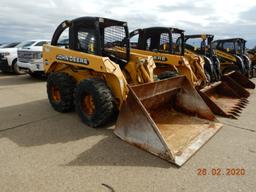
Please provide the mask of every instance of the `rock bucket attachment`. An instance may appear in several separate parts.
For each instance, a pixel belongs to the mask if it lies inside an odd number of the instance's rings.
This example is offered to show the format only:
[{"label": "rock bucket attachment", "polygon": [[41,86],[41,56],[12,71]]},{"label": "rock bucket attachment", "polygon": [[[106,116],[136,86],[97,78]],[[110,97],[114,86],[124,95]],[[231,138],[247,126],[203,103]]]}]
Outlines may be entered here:
[{"label": "rock bucket attachment", "polygon": [[199,93],[204,100],[207,104],[214,114],[225,117],[237,119],[242,110],[242,108],[244,108],[248,102],[247,98],[249,97],[250,93],[232,78],[228,76],[224,76],[222,80],[222,81],[217,82],[210,85],[200,90],[199,89]]},{"label": "rock bucket attachment", "polygon": [[114,132],[118,137],[147,151],[177,165],[181,166],[219,130],[223,125],[217,122],[214,115],[195,89],[191,86],[190,82],[183,76],[173,78],[160,81],[133,86],[129,86],[130,90],[127,99],[123,104],[121,108]]}]

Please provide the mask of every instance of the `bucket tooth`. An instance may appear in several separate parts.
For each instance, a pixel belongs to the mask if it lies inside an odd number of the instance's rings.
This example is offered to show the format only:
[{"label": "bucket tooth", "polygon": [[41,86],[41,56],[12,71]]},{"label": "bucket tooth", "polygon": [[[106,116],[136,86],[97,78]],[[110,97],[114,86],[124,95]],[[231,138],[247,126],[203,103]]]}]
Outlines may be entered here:
[{"label": "bucket tooth", "polygon": [[242,112],[242,108],[238,106],[236,106],[232,109],[238,110],[236,111]]},{"label": "bucket tooth", "polygon": [[223,126],[216,119],[214,115],[200,96],[187,79],[183,76],[176,77],[151,83],[141,84],[142,85],[129,86],[130,91],[120,110],[114,133],[123,140],[177,165],[181,166],[215,134]]},{"label": "bucket tooth", "polygon": [[237,117],[240,115],[234,112],[230,112],[229,111],[228,116],[233,119],[239,119]]},{"label": "bucket tooth", "polygon": [[241,102],[237,105],[240,106],[238,107],[245,108],[247,103]]},{"label": "bucket tooth", "polygon": [[239,113],[243,110],[238,106],[235,107],[234,108],[233,106],[232,111],[239,112]]},{"label": "bucket tooth", "polygon": [[241,103],[237,105],[241,108],[245,108],[246,106],[247,105]]},{"label": "bucket tooth", "polygon": [[234,109],[234,108],[230,111],[236,113],[237,114],[241,113],[241,111],[237,109]]},{"label": "bucket tooth", "polygon": [[245,99],[241,99],[242,102],[247,104],[248,102],[249,104],[249,100]]}]

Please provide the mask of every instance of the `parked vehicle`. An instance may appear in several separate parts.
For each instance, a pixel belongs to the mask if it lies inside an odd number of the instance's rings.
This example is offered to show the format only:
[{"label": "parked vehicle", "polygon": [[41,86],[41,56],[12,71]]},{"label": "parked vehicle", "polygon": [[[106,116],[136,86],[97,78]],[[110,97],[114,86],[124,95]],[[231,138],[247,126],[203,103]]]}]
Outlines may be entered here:
[{"label": "parked vehicle", "polygon": [[33,77],[42,77],[40,76],[44,75],[44,69],[42,61],[42,46],[45,44],[47,44],[51,41],[47,40],[33,40],[32,42],[31,40],[29,46],[25,46],[19,49],[18,50],[18,61],[17,63],[19,68],[23,70],[27,73],[31,75]]},{"label": "parked vehicle", "polygon": [[23,74],[24,72],[18,68],[20,67],[17,66],[17,50],[20,46],[21,47],[26,44],[25,43],[15,42],[11,42],[13,43],[8,43],[1,46],[0,49],[0,70],[3,72],[13,72],[16,74]]},{"label": "parked vehicle", "polygon": [[1,44],[0,48],[13,48],[17,46],[17,45],[21,43],[22,42],[13,42],[11,43],[5,43]]}]

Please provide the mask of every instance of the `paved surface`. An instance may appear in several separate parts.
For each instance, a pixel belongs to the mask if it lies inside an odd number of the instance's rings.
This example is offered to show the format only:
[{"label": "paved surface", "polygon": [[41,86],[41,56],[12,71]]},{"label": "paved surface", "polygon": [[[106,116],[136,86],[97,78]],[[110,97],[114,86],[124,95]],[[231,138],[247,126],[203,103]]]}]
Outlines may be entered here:
[{"label": "paved surface", "polygon": [[[96,130],[83,125],[75,113],[61,114],[54,111],[49,104],[47,99],[44,81],[32,79],[28,76],[4,75],[0,73],[0,192],[8,192],[31,192],[46,191],[50,192],[67,191],[94,191],[114,191],[118,192],[127,191],[131,192],[148,191],[196,191],[226,191],[242,191],[251,192],[256,191],[256,110],[256,97],[254,93],[250,98],[250,104],[243,112],[239,120],[219,119],[226,125],[205,146],[182,167],[178,168],[154,156],[120,140],[113,134],[111,128]],[[204,176],[197,176],[199,168],[205,168],[210,173],[213,168],[219,168],[224,174],[227,168],[245,168],[245,176],[212,176],[211,174]]]}]

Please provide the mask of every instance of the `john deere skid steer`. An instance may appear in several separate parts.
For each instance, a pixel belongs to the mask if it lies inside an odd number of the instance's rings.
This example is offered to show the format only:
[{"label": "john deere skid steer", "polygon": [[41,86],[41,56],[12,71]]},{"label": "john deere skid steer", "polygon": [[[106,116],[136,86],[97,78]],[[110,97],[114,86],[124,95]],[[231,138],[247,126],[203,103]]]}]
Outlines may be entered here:
[{"label": "john deere skid steer", "polygon": [[214,49],[217,56],[219,57],[221,69],[223,74],[229,73],[231,71],[235,71],[239,72],[249,78],[251,77],[252,73],[252,69],[251,62],[250,58],[246,55],[245,50],[245,46],[246,42],[244,39],[240,38],[234,38],[230,39],[225,39],[217,40],[212,42],[212,46]]},{"label": "john deere skid steer", "polygon": [[[155,64],[152,57],[130,52],[130,46],[128,28],[126,22],[96,17],[83,17],[68,21],[64,21],[57,28],[52,39],[51,45],[43,45],[43,60],[45,67],[45,71],[48,75],[47,84],[47,91],[49,100],[53,108],[60,112],[69,112],[75,107],[77,112],[84,123],[92,127],[101,127],[118,115],[114,133],[122,139],[175,164],[181,165],[187,160],[223,126],[217,122],[214,115],[196,91],[184,76],[154,82],[153,75]],[[67,44],[60,43],[65,30],[69,31]],[[116,48],[122,50],[115,52]]]},{"label": "john deere skid steer", "polygon": [[160,79],[163,77],[170,77],[176,74],[174,70],[178,71],[178,73],[186,76],[193,86],[197,89],[199,93],[214,113],[225,117],[236,118],[241,111],[241,108],[248,102],[246,98],[249,96],[249,92],[233,80],[232,78],[226,77],[219,81],[207,85],[207,79],[206,74],[213,74],[210,64],[210,62],[205,64],[203,58],[190,52],[184,53],[184,31],[176,28],[156,27],[151,27],[153,28],[138,29],[130,33],[132,41],[132,53],[136,53],[152,56],[157,66],[153,73],[157,74]]}]

